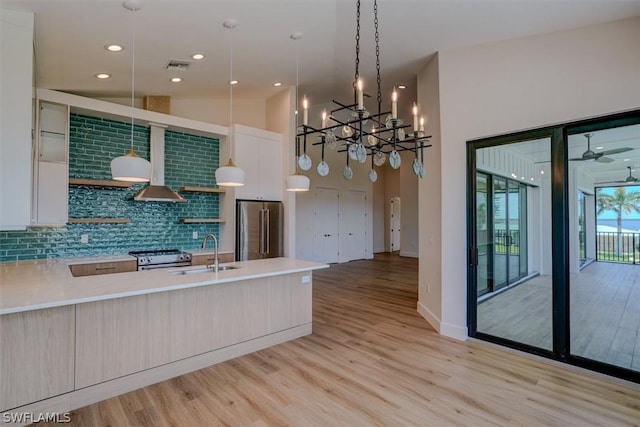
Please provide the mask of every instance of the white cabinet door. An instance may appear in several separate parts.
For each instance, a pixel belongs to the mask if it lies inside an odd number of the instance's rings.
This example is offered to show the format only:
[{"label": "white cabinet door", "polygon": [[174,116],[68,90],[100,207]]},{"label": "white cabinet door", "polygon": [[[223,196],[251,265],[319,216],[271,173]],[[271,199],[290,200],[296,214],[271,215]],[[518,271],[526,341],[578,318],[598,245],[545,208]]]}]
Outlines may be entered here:
[{"label": "white cabinet door", "polygon": [[339,261],[339,193],[337,189],[323,188],[317,188],[315,192],[314,201],[314,261],[326,263],[335,263]]},{"label": "white cabinet door", "polygon": [[282,169],[282,138],[280,134],[239,125],[234,125],[233,129],[234,135],[233,149],[234,153],[233,159],[235,164],[244,170],[246,175],[244,186],[236,188],[235,195],[237,199],[277,201],[282,201],[283,184]]},{"label": "white cabinet door", "polygon": [[39,113],[38,140],[38,147],[34,164],[35,177],[34,184],[33,216],[32,225],[61,225],[66,223],[68,219],[68,106],[46,102],[40,102]]},{"label": "white cabinet door", "polygon": [[42,162],[38,162],[38,179],[37,183],[38,187],[36,223],[40,225],[56,225],[65,224],[68,220],[68,172],[67,165],[62,163]]},{"label": "white cabinet door", "polygon": [[32,126],[33,108],[32,104],[33,26],[33,14],[0,8],[0,59],[0,86],[2,94],[0,98],[0,230],[23,230],[30,224],[31,212],[32,168]]},{"label": "white cabinet door", "polygon": [[260,164],[261,170],[261,194],[264,200],[275,201],[281,201],[283,188],[282,165],[282,147],[281,139],[269,139],[263,138],[261,145],[261,152],[260,150],[261,160]]},{"label": "white cabinet door", "polygon": [[351,190],[347,192],[346,208],[347,216],[347,256],[349,261],[363,259],[367,258],[367,240],[366,229],[368,220],[367,219],[366,192],[362,191]]},{"label": "white cabinet door", "polygon": [[252,135],[240,134],[236,134],[236,138],[234,144],[235,155],[233,159],[234,163],[245,171],[245,185],[236,188],[235,192],[236,198],[241,199],[256,200],[260,198],[261,186],[261,162],[260,147],[262,142],[260,138]]}]

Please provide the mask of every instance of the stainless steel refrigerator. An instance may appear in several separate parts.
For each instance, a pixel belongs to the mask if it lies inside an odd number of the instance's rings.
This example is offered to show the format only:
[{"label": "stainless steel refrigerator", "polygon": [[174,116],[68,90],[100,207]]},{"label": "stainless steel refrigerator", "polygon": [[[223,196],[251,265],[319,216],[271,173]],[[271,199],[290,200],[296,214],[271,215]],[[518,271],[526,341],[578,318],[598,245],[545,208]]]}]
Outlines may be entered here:
[{"label": "stainless steel refrigerator", "polygon": [[283,257],[283,206],[281,202],[243,201],[239,200],[236,204],[236,260],[241,261],[265,258]]}]

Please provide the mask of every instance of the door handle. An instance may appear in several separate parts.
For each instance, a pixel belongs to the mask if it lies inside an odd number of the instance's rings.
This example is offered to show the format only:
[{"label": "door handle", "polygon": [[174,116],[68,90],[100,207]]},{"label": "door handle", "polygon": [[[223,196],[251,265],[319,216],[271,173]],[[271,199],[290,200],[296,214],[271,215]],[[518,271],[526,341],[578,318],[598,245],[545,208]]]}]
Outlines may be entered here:
[{"label": "door handle", "polygon": [[348,233],[349,237],[350,236],[354,235],[354,233]]},{"label": "door handle", "polygon": [[259,213],[259,253],[260,255],[264,254],[264,212],[262,209]]},{"label": "door handle", "polygon": [[272,251],[271,250],[271,245],[269,241],[271,240],[271,218],[269,214],[269,209],[268,209],[264,211],[265,223],[264,232],[265,230],[265,236],[264,253],[267,254]]}]

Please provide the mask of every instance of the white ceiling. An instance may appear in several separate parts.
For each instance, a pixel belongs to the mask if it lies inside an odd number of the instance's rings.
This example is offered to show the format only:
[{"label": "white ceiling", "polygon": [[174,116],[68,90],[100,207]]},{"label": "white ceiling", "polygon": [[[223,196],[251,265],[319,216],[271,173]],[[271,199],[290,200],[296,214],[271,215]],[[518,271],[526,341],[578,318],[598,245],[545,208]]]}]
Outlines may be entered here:
[{"label": "white ceiling", "polygon": [[[640,178],[640,125],[630,125],[591,132],[591,142],[590,147],[593,152],[598,153],[624,148],[632,149],[621,153],[607,154],[603,156],[609,159],[608,163],[592,160],[573,160],[569,162],[572,169],[576,168],[585,173],[597,184],[611,183],[613,185],[622,184],[629,173],[627,167],[631,167],[633,176]],[[507,145],[505,149],[512,150],[522,157],[540,165],[550,164],[550,139],[546,138]],[[568,136],[568,154],[570,159],[580,158],[587,149],[587,139],[585,134],[574,134]]]},{"label": "white ceiling", "polygon": [[[234,77],[241,82],[234,90],[234,97],[263,98],[282,90],[271,86],[277,80],[286,86],[295,84],[295,43],[289,36],[298,30],[304,34],[300,42],[300,89],[309,96],[311,104],[327,102],[332,99],[349,100],[354,70],[355,38],[355,1],[331,0],[235,0],[231,1],[203,0],[144,0],[140,11],[136,13],[136,96],[151,94],[178,97],[227,96],[229,75],[229,35],[233,33],[234,51]],[[379,0],[379,11],[383,93],[384,100],[394,84],[407,84],[407,92],[414,98],[416,74],[434,52],[450,48],[561,30],[640,15],[640,1],[592,0]],[[37,86],[98,97],[125,97],[131,94],[131,66],[132,13],[123,7],[120,0],[86,0],[82,1],[28,0],[20,1],[0,0],[3,8],[34,11],[36,31],[35,41]],[[375,96],[375,59],[373,45],[373,0],[362,0],[361,59],[360,71],[366,86],[365,91]],[[189,70],[181,73],[169,72],[163,68],[170,59],[186,60],[194,52],[205,53],[206,59],[192,64]],[[125,45],[125,50],[114,55],[102,48],[110,42]],[[232,31],[223,28],[222,23],[226,18],[237,18],[238,26]],[[112,73],[112,79],[101,81],[93,77],[98,72]],[[179,84],[171,84],[168,78],[180,74],[185,80]]]}]

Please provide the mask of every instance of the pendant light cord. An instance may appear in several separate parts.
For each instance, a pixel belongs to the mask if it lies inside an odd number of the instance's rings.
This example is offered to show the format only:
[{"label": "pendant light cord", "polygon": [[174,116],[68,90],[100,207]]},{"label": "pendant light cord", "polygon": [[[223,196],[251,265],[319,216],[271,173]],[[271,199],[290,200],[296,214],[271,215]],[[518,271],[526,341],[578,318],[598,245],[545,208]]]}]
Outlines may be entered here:
[{"label": "pendant light cord", "polygon": [[229,82],[230,92],[229,119],[229,124],[230,128],[233,123],[233,82],[233,36],[232,34],[233,28],[230,28],[230,67],[230,78]]},{"label": "pendant light cord", "polygon": [[296,133],[299,125],[299,88],[299,38],[295,38],[296,46],[296,86],[295,90],[296,106],[295,117]]},{"label": "pendant light cord", "polygon": [[131,148],[133,151],[134,141],[134,115],[133,110],[135,106],[135,50],[136,28],[136,21],[135,16],[136,10],[134,7],[132,10],[132,64],[131,87],[131,106],[132,110],[131,123],[131,140],[130,142]]}]

